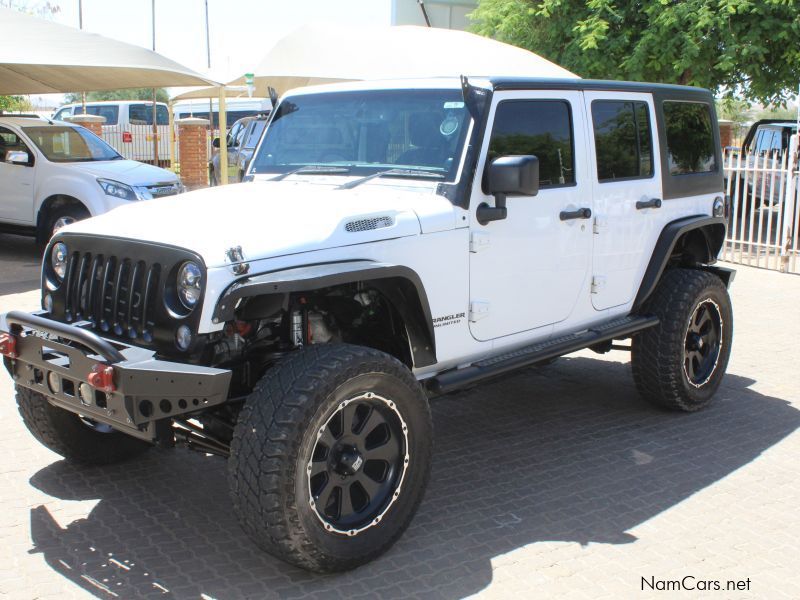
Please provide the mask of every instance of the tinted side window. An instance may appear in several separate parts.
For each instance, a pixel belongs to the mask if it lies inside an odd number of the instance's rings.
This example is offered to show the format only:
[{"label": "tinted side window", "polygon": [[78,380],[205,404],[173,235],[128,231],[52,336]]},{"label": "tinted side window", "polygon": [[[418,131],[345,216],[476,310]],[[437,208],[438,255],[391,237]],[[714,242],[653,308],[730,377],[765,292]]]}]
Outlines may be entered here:
[{"label": "tinted side window", "polygon": [[12,151],[23,151],[28,152],[31,162],[28,164],[33,164],[32,161],[33,156],[29,148],[15,132],[5,127],[0,127],[0,163],[5,161],[7,152]]},{"label": "tinted side window", "polygon": [[648,107],[645,102],[619,101],[596,101],[591,104],[594,129],[597,163],[598,181],[603,182],[624,179],[650,177],[653,173],[652,143]]},{"label": "tinted side window", "polygon": [[64,108],[62,109],[61,109],[54,115],[53,120],[63,120],[64,117],[69,116],[72,114],[72,108]]},{"label": "tinted side window", "polygon": [[[118,124],[119,106],[115,105],[98,105],[92,106],[90,105],[86,107],[87,114],[102,116],[107,120],[102,125],[114,125]],[[76,106],[74,110],[74,114],[83,114],[83,106]]]},{"label": "tinted side window", "polygon": [[[133,104],[129,106],[129,123],[136,125],[140,125],[144,124],[149,125],[153,125],[153,109],[152,104]],[[168,125],[169,119],[168,110],[166,106],[160,105],[156,105],[156,125]]]},{"label": "tinted side window", "polygon": [[715,156],[714,139],[710,106],[704,103],[690,102],[664,101],[663,106],[670,175],[677,175],[717,171]]},{"label": "tinted side window", "polygon": [[228,133],[227,138],[227,146],[234,146],[238,145],[237,139],[242,128],[242,124],[240,122],[236,122],[233,126]]},{"label": "tinted side window", "polygon": [[536,155],[539,161],[540,177],[540,189],[562,185],[571,185],[575,183],[571,113],[568,102],[557,100],[552,101],[546,100],[512,100],[501,102],[497,108],[488,151],[487,163],[500,156],[517,155]]}]

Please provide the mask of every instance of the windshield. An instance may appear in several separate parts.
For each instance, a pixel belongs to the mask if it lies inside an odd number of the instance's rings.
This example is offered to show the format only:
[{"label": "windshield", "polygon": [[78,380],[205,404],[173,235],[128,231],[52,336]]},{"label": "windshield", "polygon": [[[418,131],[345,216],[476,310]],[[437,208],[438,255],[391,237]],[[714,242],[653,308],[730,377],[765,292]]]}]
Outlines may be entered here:
[{"label": "windshield", "polygon": [[281,102],[258,150],[251,169],[251,174],[286,173],[305,165],[346,167],[349,175],[368,175],[388,169],[407,168],[439,174],[443,179],[454,180],[470,119],[459,90],[370,90],[362,91],[325,93],[293,96]]},{"label": "windshield", "polygon": [[266,120],[257,120],[254,124],[247,139],[244,144],[244,148],[255,148],[258,142],[266,124]]},{"label": "windshield", "polygon": [[122,158],[112,147],[86,129],[63,126],[38,126],[23,128],[25,132],[50,162],[65,162],[108,161]]}]

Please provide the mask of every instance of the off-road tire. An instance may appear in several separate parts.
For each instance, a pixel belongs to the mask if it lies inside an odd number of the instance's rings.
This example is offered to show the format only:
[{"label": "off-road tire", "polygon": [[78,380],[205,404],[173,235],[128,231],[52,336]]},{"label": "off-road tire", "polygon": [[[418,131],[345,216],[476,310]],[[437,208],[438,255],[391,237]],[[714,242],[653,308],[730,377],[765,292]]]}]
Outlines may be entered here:
[{"label": "off-road tire", "polygon": [[[731,350],[733,323],[731,303],[727,290],[720,278],[708,272],[694,269],[671,269],[666,272],[643,308],[644,313],[659,317],[659,324],[635,335],[632,340],[632,371],[637,388],[642,397],[656,405],[670,409],[690,412],[698,410],[708,405],[724,377]],[[720,346],[716,361],[707,379],[698,385],[691,382],[684,365],[689,322],[698,307],[709,301],[718,308],[721,324]]]},{"label": "off-road tire", "polygon": [[[348,570],[372,560],[387,550],[407,528],[423,497],[429,476],[432,447],[432,422],[427,398],[418,382],[404,365],[389,355],[373,349],[345,344],[311,346],[293,353],[266,373],[246,400],[235,429],[228,466],[229,487],[234,507],[242,527],[260,548],[279,558],[302,568],[317,572],[331,572]],[[407,454],[409,461],[396,497],[376,524],[352,537],[327,531],[315,508],[311,507],[306,462],[317,441],[317,433],[347,398],[367,391],[392,399],[407,425]]]},{"label": "off-road tire", "polygon": [[140,455],[152,446],[148,443],[117,431],[101,432],[82,422],[78,415],[52,405],[42,394],[23,387],[16,387],[16,398],[19,411],[26,426],[38,441],[51,450],[69,461],[83,464],[104,465],[121,462]]}]

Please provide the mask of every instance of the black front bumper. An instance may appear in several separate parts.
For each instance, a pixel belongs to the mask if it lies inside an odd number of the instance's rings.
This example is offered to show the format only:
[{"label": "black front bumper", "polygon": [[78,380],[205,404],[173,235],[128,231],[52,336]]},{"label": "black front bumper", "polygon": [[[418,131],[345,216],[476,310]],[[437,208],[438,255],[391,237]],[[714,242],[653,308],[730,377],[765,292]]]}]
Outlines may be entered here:
[{"label": "black front bumper", "polygon": [[[46,313],[27,314],[16,310],[0,316],[0,329],[10,332],[16,338],[16,357],[4,357],[4,363],[16,384],[43,394],[54,405],[112,427],[120,431],[142,439],[155,440],[157,421],[198,411],[226,402],[231,376],[229,370],[165,361],[156,358],[153,351],[105,339],[77,324],[72,325],[48,319]],[[88,385],[91,372],[111,366],[113,370],[113,390],[107,391]]]}]

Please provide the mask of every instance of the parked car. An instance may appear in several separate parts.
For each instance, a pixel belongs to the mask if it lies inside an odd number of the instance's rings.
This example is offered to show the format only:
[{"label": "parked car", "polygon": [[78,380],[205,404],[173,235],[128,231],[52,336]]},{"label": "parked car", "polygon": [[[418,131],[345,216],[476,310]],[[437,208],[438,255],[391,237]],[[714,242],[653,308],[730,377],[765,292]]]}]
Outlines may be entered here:
[{"label": "parked car", "polygon": [[0,224],[4,229],[35,234],[42,243],[64,225],[137,201],[173,195],[183,191],[183,187],[175,173],[157,167],[125,159],[105,142],[83,127],[36,117],[0,116]]},{"label": "parked car", "polygon": [[[238,120],[249,116],[268,115],[272,108],[270,100],[266,98],[244,98],[226,98],[226,120],[229,128]],[[175,119],[194,117],[209,119],[214,130],[219,128],[218,99],[204,100],[194,99],[196,100],[179,100],[172,105]],[[211,116],[208,115],[211,108]]]},{"label": "parked car", "polygon": [[[226,136],[227,148],[228,182],[241,182],[244,175],[269,118],[268,114],[250,117],[246,117],[235,122]],[[220,138],[215,138],[212,142],[212,146],[215,150],[209,163],[209,181],[212,186],[218,185],[220,181],[220,155],[218,151],[220,144]]]},{"label": "parked car", "polygon": [[428,399],[581,349],[630,349],[633,379],[641,395],[659,407],[692,412],[709,405],[723,378],[731,351],[733,316],[727,288],[734,273],[714,264],[725,238],[726,222],[719,134],[712,93],[691,87],[574,79],[497,78],[473,81],[443,78],[351,83],[298,89],[283,97],[247,171],[252,184],[197,190],[168,202],[135,204],[59,230],[44,253],[41,314],[8,312],[0,349],[16,385],[18,405],[25,424],[42,443],[73,462],[108,463],[134,458],[156,443],[166,448],[177,443],[226,458],[233,509],[246,533],[263,549],[307,570],[340,571],[366,563],[386,551],[406,529],[422,499],[431,472],[433,432]]},{"label": "parked car", "polygon": [[[102,138],[127,159],[151,162],[155,160],[153,144],[153,103],[141,100],[120,100],[118,101],[95,101],[86,103],[86,113],[105,117],[106,120],[102,127]],[[169,160],[170,153],[169,144],[169,109],[167,104],[159,102],[156,106],[156,126],[158,138],[158,154],[159,164]],[[84,114],[83,105],[78,102],[60,107],[53,115],[51,119],[63,121],[66,117]]]},{"label": "parked car", "polygon": [[[781,205],[780,195],[787,185],[787,178],[785,172],[781,172],[783,164],[790,147],[791,136],[797,134],[797,123],[784,120],[766,119],[757,121],[751,126],[746,135],[741,149],[742,157],[738,157],[738,151],[733,152],[733,166],[738,174],[738,187],[735,175],[730,187],[730,195],[738,197],[738,214],[745,214],[751,209],[760,209],[762,205],[772,206]],[[726,172],[726,187],[729,176]],[[799,177],[795,183],[800,183]]]}]

